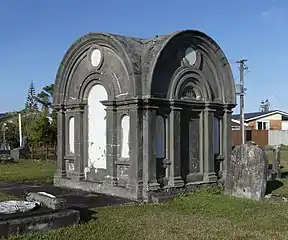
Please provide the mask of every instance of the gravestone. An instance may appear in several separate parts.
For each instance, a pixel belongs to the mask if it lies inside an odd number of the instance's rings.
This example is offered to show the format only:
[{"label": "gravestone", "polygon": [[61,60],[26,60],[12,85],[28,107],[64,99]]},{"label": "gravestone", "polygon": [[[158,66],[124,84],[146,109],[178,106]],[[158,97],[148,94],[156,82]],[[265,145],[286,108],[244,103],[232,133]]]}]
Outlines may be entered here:
[{"label": "gravestone", "polygon": [[30,152],[28,142],[28,138],[25,136],[24,135],[22,145],[19,147],[11,150],[11,154],[10,154],[11,156],[14,160],[27,159],[29,158],[29,154]]},{"label": "gravestone", "polygon": [[58,198],[55,196],[51,194],[44,192],[31,192],[27,194],[26,199],[27,201],[31,201],[31,202],[35,201],[40,203],[41,205],[51,209],[56,210],[65,209],[67,205],[67,203],[66,199],[62,198]]},{"label": "gravestone", "polygon": [[267,157],[265,153],[260,147],[250,143],[236,146],[232,152],[231,159],[228,169],[228,173],[226,187],[226,191],[234,196],[240,197],[244,197],[253,199],[258,200],[262,199],[265,195],[267,182],[268,162]]},{"label": "gravestone", "polygon": [[275,174],[277,178],[281,178],[280,165],[280,146],[274,146],[273,151],[273,158],[272,167],[273,171]]}]

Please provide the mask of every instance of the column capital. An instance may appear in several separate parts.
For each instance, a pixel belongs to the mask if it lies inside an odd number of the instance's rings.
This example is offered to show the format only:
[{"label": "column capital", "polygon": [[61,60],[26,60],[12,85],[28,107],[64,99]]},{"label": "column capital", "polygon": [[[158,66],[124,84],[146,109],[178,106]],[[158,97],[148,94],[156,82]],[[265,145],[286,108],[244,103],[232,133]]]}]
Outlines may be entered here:
[{"label": "column capital", "polygon": [[150,105],[146,105],[142,107],[144,110],[156,110],[160,108],[157,106]]},{"label": "column capital", "polygon": [[217,110],[210,107],[211,106],[206,106],[203,111],[206,112],[213,112],[213,113],[217,111]]},{"label": "column capital", "polygon": [[184,109],[182,108],[174,105],[170,105],[172,106],[170,107],[172,111],[181,111]]},{"label": "column capital", "polygon": [[114,100],[105,100],[101,101],[102,104],[108,108],[115,108],[116,106],[116,101]]},{"label": "column capital", "polygon": [[61,111],[62,110],[63,112],[64,108],[64,105],[62,104],[54,104],[53,103],[52,108],[57,111]]},{"label": "column capital", "polygon": [[228,114],[232,114],[234,112],[230,109],[224,108],[224,113]]},{"label": "column capital", "polygon": [[232,104],[234,105],[230,104],[225,104],[224,106],[224,110],[231,111],[232,113],[232,109],[235,108],[236,105]]}]

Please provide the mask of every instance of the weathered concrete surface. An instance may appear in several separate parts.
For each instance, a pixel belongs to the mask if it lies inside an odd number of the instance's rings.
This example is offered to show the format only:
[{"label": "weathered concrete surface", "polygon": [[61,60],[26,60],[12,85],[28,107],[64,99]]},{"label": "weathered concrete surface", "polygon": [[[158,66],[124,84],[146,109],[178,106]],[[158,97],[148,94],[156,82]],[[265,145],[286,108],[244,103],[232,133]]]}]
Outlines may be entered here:
[{"label": "weathered concrete surface", "polygon": [[252,144],[245,144],[243,145],[236,146],[232,152],[231,159],[228,169],[226,191],[234,196],[240,197],[244,197],[253,199],[258,200],[262,199],[265,195],[267,183],[268,162],[267,157],[264,151],[259,147]]},{"label": "weathered concrete surface", "polygon": [[0,237],[6,237],[17,234],[21,234],[58,228],[78,224],[80,220],[80,212],[77,210],[61,210],[63,211],[51,212],[42,213],[44,212],[37,213],[23,214],[17,216],[13,215],[12,217],[5,218],[3,219],[0,215]]},{"label": "weathered concrete surface", "polygon": [[92,208],[123,204],[133,203],[133,201],[127,199],[99,194],[95,194],[78,190],[61,188],[51,185],[27,184],[23,184],[0,182],[0,186],[1,192],[7,193],[19,197],[23,198],[27,196],[27,192],[30,198],[35,197],[40,199],[39,192],[45,192],[55,196],[55,199],[61,199],[67,202],[67,209],[61,210],[55,210],[47,208],[55,203],[49,201],[54,199],[47,200],[49,194],[46,199],[42,199],[47,207],[41,207],[41,208],[24,214],[22,213],[18,213],[6,215],[0,215],[0,238],[12,235],[18,233],[22,234],[31,232],[63,227],[76,224],[80,221],[83,222],[89,221],[93,216],[94,212],[88,209]]},{"label": "weathered concrete surface", "polygon": [[32,192],[27,194],[26,199],[28,201],[36,201],[40,203],[41,205],[54,210],[58,210],[67,208],[67,203],[66,199],[62,198],[57,198],[56,196],[49,194],[48,194],[45,192]]},{"label": "weathered concrete surface", "polygon": [[46,192],[56,196],[58,198],[64,198],[67,202],[67,208],[91,208],[108,206],[115,205],[119,205],[134,202],[129,199],[111,196],[106,195],[102,194],[91,193],[79,190],[56,187],[50,184],[43,185],[37,184],[20,184],[14,183],[0,182],[0,186],[1,192],[7,193],[18,197],[25,198],[28,192]]}]

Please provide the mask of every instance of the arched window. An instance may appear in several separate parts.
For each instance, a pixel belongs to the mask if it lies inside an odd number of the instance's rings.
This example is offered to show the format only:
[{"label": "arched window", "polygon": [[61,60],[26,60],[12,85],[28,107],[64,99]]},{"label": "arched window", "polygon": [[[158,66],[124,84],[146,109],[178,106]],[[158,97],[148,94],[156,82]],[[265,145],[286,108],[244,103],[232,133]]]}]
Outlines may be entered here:
[{"label": "arched window", "polygon": [[129,141],[130,123],[130,117],[126,115],[122,117],[121,122],[121,157],[124,158],[129,158]]},{"label": "arched window", "polygon": [[165,121],[163,117],[159,115],[157,116],[156,117],[156,127],[155,142],[156,158],[165,158],[165,147],[166,149],[165,142],[166,144],[165,137]]},{"label": "arched window", "polygon": [[214,138],[213,143],[213,148],[214,154],[220,154],[220,139],[221,141],[220,134],[220,119],[215,116],[214,115],[213,130],[213,134]]},{"label": "arched window", "polygon": [[69,125],[69,138],[68,136],[69,140],[69,154],[74,154],[74,117],[71,117],[69,120],[68,127]]}]

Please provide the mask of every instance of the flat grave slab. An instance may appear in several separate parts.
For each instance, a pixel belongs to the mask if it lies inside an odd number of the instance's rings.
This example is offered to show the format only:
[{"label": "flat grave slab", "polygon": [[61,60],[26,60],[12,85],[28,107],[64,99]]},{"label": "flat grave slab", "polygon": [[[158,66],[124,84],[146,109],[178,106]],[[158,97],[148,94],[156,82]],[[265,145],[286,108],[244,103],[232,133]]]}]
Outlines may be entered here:
[{"label": "flat grave slab", "polygon": [[68,209],[56,211],[50,209],[40,208],[39,210],[23,213],[12,214],[6,215],[0,215],[0,237],[7,237],[12,235],[29,233],[33,232],[46,230],[69,226],[74,225],[79,223],[80,219],[80,214],[79,210]]},{"label": "flat grave slab", "polygon": [[38,209],[23,213],[6,214],[0,214],[0,238],[12,235],[52,229],[73,225],[90,220],[94,212],[90,210],[92,208],[133,203],[135,202],[128,199],[100,194],[85,192],[80,190],[59,188],[52,185],[24,184],[0,182],[0,191],[6,193],[19,197],[23,199],[26,198],[26,201],[34,201],[39,202],[41,207]]}]

